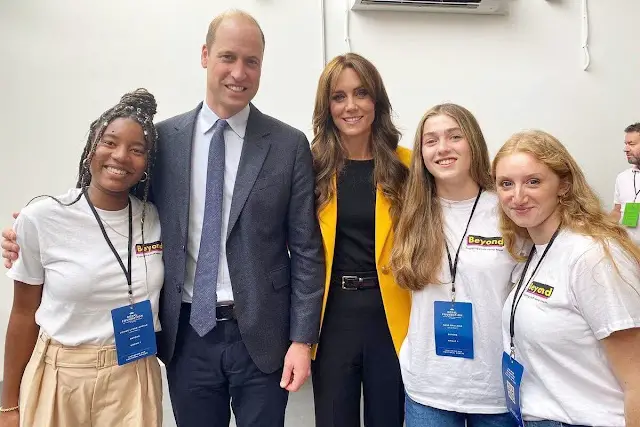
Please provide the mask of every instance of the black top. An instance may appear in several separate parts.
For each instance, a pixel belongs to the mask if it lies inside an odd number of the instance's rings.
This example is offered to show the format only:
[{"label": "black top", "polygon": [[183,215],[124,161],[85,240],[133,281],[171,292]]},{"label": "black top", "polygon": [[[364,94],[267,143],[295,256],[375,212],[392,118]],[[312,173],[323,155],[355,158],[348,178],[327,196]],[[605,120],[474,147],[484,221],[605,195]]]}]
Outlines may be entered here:
[{"label": "black top", "polygon": [[344,168],[337,178],[337,221],[333,271],[351,273],[376,272],[375,255],[375,213],[376,191],[373,182],[374,160],[356,161],[347,159]]}]

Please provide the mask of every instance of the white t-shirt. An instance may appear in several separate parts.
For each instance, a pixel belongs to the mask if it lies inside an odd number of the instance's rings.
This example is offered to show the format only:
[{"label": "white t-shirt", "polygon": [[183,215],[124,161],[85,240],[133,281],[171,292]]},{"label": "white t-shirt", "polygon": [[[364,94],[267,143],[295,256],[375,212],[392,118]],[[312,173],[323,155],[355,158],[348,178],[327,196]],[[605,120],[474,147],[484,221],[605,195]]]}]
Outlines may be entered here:
[{"label": "white t-shirt", "polygon": [[[472,302],[474,359],[467,359],[435,355],[434,301],[451,301],[451,278],[446,251],[443,256],[440,279],[444,284],[430,284],[420,291],[413,292],[409,329],[399,354],[401,369],[406,392],[415,401],[424,405],[450,411],[491,414],[507,412],[501,377],[501,357],[502,351],[501,318],[502,307],[510,289],[510,277],[516,263],[505,248],[498,227],[498,199],[494,193],[482,192],[460,252],[456,277],[456,302]],[[447,243],[453,261],[476,198],[460,202],[441,201]]]},{"label": "white t-shirt", "polygon": [[[76,346],[82,344],[108,345],[114,343],[114,333],[111,315],[112,309],[129,304],[127,281],[123,270],[109,247],[91,210],[83,195],[76,203],[70,206],[62,206],[50,198],[44,198],[29,205],[22,210],[14,225],[20,250],[19,257],[7,274],[12,279],[32,285],[44,284],[41,303],[35,315],[36,322],[49,336],[65,345]],[[156,208],[148,202],[144,225],[144,246],[141,231],[142,201],[131,196],[133,216],[132,284],[134,302],[150,299],[153,311],[155,331],[160,330],[158,315],[158,300],[164,277],[160,225]],[[127,268],[128,224],[128,207],[118,211],[107,211],[96,209],[102,220],[107,235]],[[72,189],[57,199],[64,203],[72,202],[80,193],[80,189]]]},{"label": "white t-shirt", "polygon": [[[632,167],[620,173],[616,179],[614,195],[614,204],[621,204],[621,222],[625,209],[627,203],[640,202],[640,193],[636,194],[634,193],[640,191],[640,170],[634,167]],[[631,238],[636,244],[640,245],[640,224],[635,227],[625,227],[628,231]],[[634,181],[635,183],[635,192],[634,189]]]},{"label": "white t-shirt", "polygon": [[[568,230],[562,230],[548,251],[532,281],[529,278],[547,245],[537,246],[525,279],[524,293],[517,307],[514,326],[516,358],[524,367],[521,389],[521,407],[524,420],[550,420],[570,424],[621,427],[625,425],[624,416],[623,392],[609,365],[604,349],[600,341],[616,331],[640,326],[640,268],[625,256],[617,246],[611,246],[611,252],[619,270],[626,282],[618,275],[599,244],[591,238]],[[505,352],[510,348],[510,313],[515,290],[515,286],[504,306],[502,318]],[[523,268],[523,263],[514,270],[513,281],[517,284]]]}]

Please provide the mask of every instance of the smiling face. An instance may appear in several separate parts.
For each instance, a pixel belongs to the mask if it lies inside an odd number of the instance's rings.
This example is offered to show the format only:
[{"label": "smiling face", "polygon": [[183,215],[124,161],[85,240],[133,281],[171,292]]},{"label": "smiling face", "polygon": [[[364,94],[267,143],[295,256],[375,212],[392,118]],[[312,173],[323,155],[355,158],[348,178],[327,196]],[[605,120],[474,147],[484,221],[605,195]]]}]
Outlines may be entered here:
[{"label": "smiling face", "polygon": [[359,75],[351,68],[345,68],[340,74],[337,79],[331,94],[330,103],[330,110],[332,119],[334,124],[338,130],[342,141],[346,143],[351,138],[368,138],[371,134],[372,125],[375,117],[375,103],[371,95],[364,86]]},{"label": "smiling face", "polygon": [[553,232],[559,223],[558,202],[559,197],[564,191],[566,187],[559,178],[549,167],[530,154],[523,152],[516,152],[500,158],[495,165],[495,169],[497,190],[502,208],[506,215],[518,226],[527,229],[532,237],[536,235],[548,236]]},{"label": "smiling face", "polygon": [[421,151],[424,164],[428,171],[434,178],[436,183],[447,184],[454,182],[464,183],[472,179],[470,173],[472,155],[470,146],[458,123],[448,115],[438,114],[427,119],[423,126]]},{"label": "smiling face", "polygon": [[207,69],[207,105],[221,118],[226,119],[236,114],[248,105],[256,94],[259,87],[264,47],[260,30],[253,22],[241,16],[231,16],[222,21],[216,31],[213,43],[209,46],[203,45],[202,50],[201,61],[202,67]]},{"label": "smiling face", "polygon": [[128,196],[129,190],[141,180],[146,169],[147,161],[147,149],[142,127],[135,120],[128,118],[116,118],[106,128],[102,137],[98,142],[90,164],[91,180],[90,186],[95,188],[106,194],[120,197],[124,194]]}]

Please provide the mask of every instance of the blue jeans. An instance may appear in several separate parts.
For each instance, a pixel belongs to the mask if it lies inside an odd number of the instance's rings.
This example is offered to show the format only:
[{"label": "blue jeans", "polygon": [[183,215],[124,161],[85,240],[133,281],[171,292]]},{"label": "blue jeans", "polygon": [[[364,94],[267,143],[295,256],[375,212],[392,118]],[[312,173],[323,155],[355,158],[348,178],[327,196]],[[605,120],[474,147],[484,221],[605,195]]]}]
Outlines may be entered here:
[{"label": "blue jeans", "polygon": [[497,414],[467,414],[442,410],[423,405],[414,401],[409,396],[405,396],[405,417],[406,427],[465,427],[465,422],[467,427],[517,427],[515,421],[509,413]]},{"label": "blue jeans", "polygon": [[524,421],[525,427],[585,427],[583,426],[573,425],[562,423],[561,422],[544,420],[545,421]]}]

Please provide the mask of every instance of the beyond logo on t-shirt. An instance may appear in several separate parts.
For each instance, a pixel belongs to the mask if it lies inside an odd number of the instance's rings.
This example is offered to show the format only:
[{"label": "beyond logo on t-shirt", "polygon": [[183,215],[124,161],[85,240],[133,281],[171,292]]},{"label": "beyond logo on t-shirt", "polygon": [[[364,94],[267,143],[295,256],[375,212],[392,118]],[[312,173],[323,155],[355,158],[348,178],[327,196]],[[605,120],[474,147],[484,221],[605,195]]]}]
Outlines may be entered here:
[{"label": "beyond logo on t-shirt", "polygon": [[135,245],[136,256],[146,255],[150,255],[156,253],[162,253],[163,249],[163,243],[160,241],[155,242],[138,244]]},{"label": "beyond logo on t-shirt", "polygon": [[504,247],[504,241],[503,237],[485,237],[477,235],[469,235],[467,238],[467,246],[472,247],[470,246],[483,247]]},{"label": "beyond logo on t-shirt", "polygon": [[554,287],[534,281],[528,285],[527,289],[527,293],[535,295],[544,299],[548,299],[553,295]]}]

